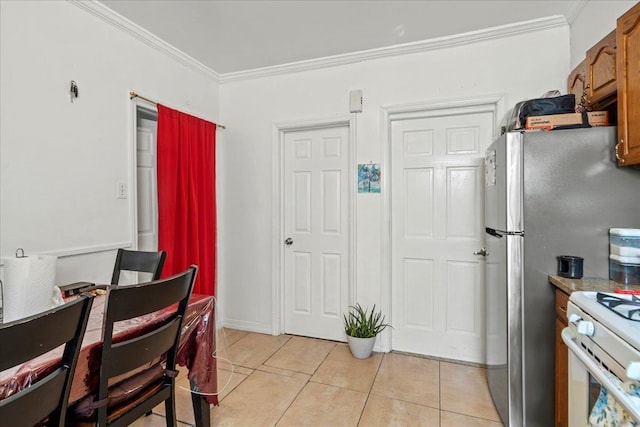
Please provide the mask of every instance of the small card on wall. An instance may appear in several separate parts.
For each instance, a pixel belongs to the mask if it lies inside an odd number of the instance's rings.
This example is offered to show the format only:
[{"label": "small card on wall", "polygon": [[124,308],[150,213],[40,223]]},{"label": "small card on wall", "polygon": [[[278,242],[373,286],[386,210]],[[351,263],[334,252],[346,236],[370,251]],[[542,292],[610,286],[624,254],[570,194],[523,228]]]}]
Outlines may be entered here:
[{"label": "small card on wall", "polygon": [[381,176],[380,165],[376,163],[369,163],[367,164],[358,164],[358,193],[380,193]]}]

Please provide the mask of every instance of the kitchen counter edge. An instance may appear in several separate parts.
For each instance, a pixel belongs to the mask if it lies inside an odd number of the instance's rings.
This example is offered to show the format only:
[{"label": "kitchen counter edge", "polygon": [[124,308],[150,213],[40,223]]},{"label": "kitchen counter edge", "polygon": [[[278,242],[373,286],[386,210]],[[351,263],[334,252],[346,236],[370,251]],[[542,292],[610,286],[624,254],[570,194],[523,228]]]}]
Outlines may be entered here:
[{"label": "kitchen counter edge", "polygon": [[608,279],[596,278],[570,279],[555,275],[549,275],[548,279],[550,283],[567,294],[577,291],[609,292],[613,292],[617,289],[630,289],[640,291],[640,285],[625,285]]}]

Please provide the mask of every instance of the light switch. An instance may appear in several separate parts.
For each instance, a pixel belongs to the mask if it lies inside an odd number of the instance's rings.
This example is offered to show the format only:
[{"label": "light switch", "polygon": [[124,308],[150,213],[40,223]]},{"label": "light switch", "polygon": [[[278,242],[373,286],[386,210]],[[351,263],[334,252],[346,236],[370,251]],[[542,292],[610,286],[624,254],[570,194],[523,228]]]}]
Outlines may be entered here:
[{"label": "light switch", "polygon": [[362,112],[363,110],[363,94],[362,90],[354,90],[350,92],[350,111],[351,113],[355,113]]}]

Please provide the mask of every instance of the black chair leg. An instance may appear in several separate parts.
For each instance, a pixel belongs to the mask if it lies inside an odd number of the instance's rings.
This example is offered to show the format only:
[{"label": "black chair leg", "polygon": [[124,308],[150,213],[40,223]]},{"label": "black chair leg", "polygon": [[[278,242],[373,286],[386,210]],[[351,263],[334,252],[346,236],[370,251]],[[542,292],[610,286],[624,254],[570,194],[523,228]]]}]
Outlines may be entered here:
[{"label": "black chair leg", "polygon": [[[191,393],[193,407],[196,427],[210,427],[210,406],[205,396],[197,393]],[[194,387],[194,384],[191,386]]]}]

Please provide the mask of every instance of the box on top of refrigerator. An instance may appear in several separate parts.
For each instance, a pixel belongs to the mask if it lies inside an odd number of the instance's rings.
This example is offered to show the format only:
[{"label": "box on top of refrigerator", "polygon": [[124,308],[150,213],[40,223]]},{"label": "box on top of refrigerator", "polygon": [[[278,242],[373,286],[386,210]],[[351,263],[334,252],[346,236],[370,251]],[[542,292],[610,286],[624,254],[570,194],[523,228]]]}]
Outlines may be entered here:
[{"label": "box on top of refrigerator", "polygon": [[[566,114],[559,114],[539,116],[531,116],[526,119],[525,130],[531,130],[538,129],[551,130],[558,127],[565,126],[579,125],[583,123],[583,117],[581,113],[568,113]],[[607,111],[587,112],[588,124],[593,127],[604,126],[609,126],[609,119]]]}]

